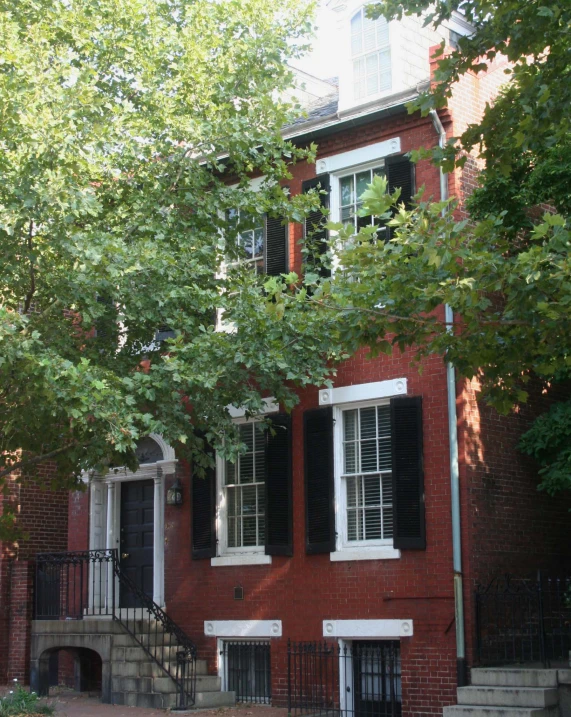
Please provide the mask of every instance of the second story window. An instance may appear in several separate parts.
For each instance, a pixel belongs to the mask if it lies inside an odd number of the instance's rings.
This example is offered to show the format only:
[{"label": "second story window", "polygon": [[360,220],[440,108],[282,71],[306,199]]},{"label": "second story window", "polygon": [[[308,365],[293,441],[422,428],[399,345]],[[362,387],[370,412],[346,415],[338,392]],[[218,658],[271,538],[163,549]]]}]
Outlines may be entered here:
[{"label": "second story window", "polygon": [[382,159],[377,166],[356,172],[340,177],[339,181],[340,191],[340,219],[343,224],[353,226],[356,234],[362,227],[368,226],[374,222],[372,216],[362,217],[358,217],[358,212],[362,206],[361,197],[373,180],[374,176],[385,176],[385,171],[384,162]]},{"label": "second story window", "polygon": [[382,17],[372,20],[366,16],[365,9],[361,8],[353,17],[351,21],[351,55],[353,66],[354,99],[357,101],[372,97],[391,89],[392,84],[391,75],[391,60],[389,38],[389,27],[387,21]]},{"label": "second story window", "polygon": [[236,465],[226,461],[225,470],[225,483],[227,543],[227,549],[264,547],[265,537],[265,433],[259,423],[245,423],[240,426],[241,438],[247,448],[246,452],[239,456]]},{"label": "second story window", "polygon": [[230,210],[228,214],[228,222],[235,227],[237,231],[237,243],[240,249],[240,260],[251,265],[252,268],[258,273],[264,273],[265,243],[265,219],[264,215],[249,215],[238,210]]}]

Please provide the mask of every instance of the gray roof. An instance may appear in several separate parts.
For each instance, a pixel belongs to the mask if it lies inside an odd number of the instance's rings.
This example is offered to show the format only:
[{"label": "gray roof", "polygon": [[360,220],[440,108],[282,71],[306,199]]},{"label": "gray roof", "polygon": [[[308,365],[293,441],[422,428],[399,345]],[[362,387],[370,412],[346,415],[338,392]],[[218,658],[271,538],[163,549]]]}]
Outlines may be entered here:
[{"label": "gray roof", "polygon": [[310,123],[320,118],[328,117],[337,113],[339,100],[338,91],[335,89],[332,93],[324,97],[319,98],[304,108],[304,115],[295,120],[292,124],[287,127],[298,127],[306,123]]}]

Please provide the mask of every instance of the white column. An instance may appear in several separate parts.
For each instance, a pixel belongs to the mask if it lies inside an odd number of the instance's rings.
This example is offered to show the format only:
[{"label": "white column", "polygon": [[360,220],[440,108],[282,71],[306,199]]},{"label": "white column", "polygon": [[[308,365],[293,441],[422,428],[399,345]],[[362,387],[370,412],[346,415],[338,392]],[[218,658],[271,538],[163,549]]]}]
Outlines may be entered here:
[{"label": "white column", "polygon": [[[115,540],[115,508],[116,504],[115,493],[115,489],[116,483],[109,481],[107,484],[107,499],[106,542],[105,544],[107,551],[116,547]],[[107,606],[112,610],[113,596],[113,586],[114,576],[112,563],[107,563]],[[118,596],[116,596],[116,602],[118,602]]]},{"label": "white column", "polygon": [[153,538],[154,554],[153,577],[153,599],[160,607],[164,606],[164,505],[165,477],[160,466],[157,466],[157,474],[154,480],[154,534]]}]

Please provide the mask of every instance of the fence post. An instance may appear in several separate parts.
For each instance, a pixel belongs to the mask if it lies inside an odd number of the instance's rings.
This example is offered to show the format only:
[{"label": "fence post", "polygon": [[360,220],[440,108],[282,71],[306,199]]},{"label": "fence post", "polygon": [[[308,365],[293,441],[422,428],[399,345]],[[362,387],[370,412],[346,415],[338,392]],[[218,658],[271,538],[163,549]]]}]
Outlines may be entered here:
[{"label": "fence post", "polygon": [[290,638],[288,638],[287,647],[287,654],[288,660],[287,669],[288,691],[288,715],[291,715],[291,708],[292,710],[291,701],[292,703],[291,696],[291,643]]},{"label": "fence post", "polygon": [[540,659],[545,669],[549,666],[549,661],[546,654],[545,616],[544,615],[543,594],[541,573],[538,569],[537,576],[538,605],[539,621],[539,631],[540,653]]}]

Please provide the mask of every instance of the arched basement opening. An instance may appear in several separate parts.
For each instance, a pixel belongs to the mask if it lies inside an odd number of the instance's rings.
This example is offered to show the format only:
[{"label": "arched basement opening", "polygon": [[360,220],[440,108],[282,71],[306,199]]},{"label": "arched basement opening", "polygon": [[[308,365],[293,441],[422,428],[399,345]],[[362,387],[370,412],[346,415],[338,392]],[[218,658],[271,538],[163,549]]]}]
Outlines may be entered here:
[{"label": "arched basement opening", "polygon": [[39,660],[39,695],[48,696],[50,688],[63,686],[72,689],[77,692],[102,695],[102,659],[97,651],[83,647],[70,647],[62,646],[49,649],[43,652]]}]

